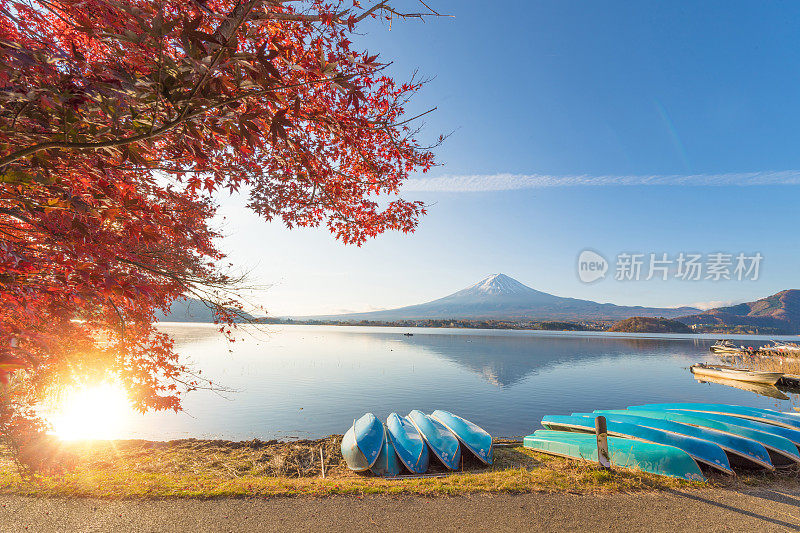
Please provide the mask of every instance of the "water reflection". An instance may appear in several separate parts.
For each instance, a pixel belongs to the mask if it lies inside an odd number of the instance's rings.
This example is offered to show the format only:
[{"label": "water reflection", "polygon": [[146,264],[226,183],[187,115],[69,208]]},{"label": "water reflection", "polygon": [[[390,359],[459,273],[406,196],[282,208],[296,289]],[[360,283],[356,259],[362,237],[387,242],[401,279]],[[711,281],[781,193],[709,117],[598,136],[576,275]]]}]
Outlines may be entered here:
[{"label": "water reflection", "polygon": [[236,344],[230,345],[213,325],[170,325],[163,328],[174,336],[178,352],[202,368],[204,375],[237,392],[223,396],[200,390],[185,398],[185,413],[158,413],[132,417],[125,436],[133,438],[165,439],[189,437],[239,439],[316,437],[342,432],[352,420],[369,411],[383,418],[393,411],[404,414],[413,409],[447,409],[462,415],[498,436],[526,435],[539,427],[542,415],[625,407],[634,404],[683,401],[718,402],[778,408],[787,401],[732,387],[698,383],[687,378],[689,365],[711,357],[707,347],[714,340],[697,337],[646,337],[543,332],[413,329],[414,336],[403,336],[407,329],[363,327],[270,326],[266,331],[239,327]]},{"label": "water reflection", "polygon": [[771,385],[753,383],[728,379],[724,379],[707,376],[702,376],[693,375],[694,379],[700,383],[712,383],[736,388],[754,393],[763,396],[783,400],[789,400],[790,398],[775,386]]},{"label": "water reflection", "polygon": [[561,335],[550,337],[539,335],[476,335],[418,334],[412,337],[402,336],[402,342],[448,360],[480,376],[490,384],[500,387],[508,387],[530,376],[564,364],[573,364],[595,360],[599,357],[622,357],[633,353],[643,357],[663,357],[665,353],[683,355],[696,352],[701,343],[691,340],[673,340],[634,338],[568,337]]}]

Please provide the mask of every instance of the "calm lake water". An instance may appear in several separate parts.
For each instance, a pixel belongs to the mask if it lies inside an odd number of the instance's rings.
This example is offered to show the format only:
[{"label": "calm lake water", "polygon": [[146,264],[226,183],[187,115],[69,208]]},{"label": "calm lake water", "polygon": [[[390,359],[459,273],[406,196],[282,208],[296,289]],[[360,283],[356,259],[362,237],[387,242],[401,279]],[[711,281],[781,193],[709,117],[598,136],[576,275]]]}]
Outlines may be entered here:
[{"label": "calm lake water", "polygon": [[[127,416],[121,438],[164,440],[179,438],[268,439],[312,438],[344,432],[357,417],[370,410],[383,419],[393,410],[404,415],[413,409],[454,411],[482,426],[494,436],[523,436],[538,428],[542,416],[605,408],[620,408],[639,403],[684,401],[732,403],[789,410],[797,400],[780,400],[715,383],[697,383],[687,368],[695,362],[719,360],[707,350],[714,337],[694,336],[605,334],[487,330],[313,326],[271,326],[266,329],[240,328],[236,343],[231,345],[210,325],[167,324],[161,327],[176,338],[178,351],[203,369],[203,375],[234,391],[221,394],[200,390],[187,396],[183,413],[155,413]],[[744,345],[762,345],[767,337],[738,337]]]}]

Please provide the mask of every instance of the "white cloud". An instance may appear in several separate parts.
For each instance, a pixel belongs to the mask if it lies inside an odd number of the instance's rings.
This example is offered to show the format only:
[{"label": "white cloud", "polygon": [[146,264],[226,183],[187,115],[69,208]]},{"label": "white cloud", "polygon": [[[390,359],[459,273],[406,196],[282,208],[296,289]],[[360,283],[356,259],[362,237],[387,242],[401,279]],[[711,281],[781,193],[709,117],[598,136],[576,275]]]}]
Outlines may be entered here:
[{"label": "white cloud", "polygon": [[403,187],[403,191],[416,192],[482,192],[527,189],[551,187],[599,186],[664,185],[709,186],[800,185],[800,171],[764,171],[759,172],[716,174],[666,175],[591,176],[587,175],[568,176],[511,174],[444,176],[439,177],[408,180]]}]

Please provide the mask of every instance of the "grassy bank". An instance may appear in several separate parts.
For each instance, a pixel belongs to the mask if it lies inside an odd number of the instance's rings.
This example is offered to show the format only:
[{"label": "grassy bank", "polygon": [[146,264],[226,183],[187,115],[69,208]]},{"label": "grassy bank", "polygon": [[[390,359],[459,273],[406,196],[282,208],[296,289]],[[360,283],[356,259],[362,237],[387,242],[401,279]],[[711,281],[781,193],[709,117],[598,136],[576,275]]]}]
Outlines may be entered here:
[{"label": "grassy bank", "polygon": [[[496,462],[489,468],[466,461],[463,471],[453,474],[438,471],[439,476],[403,479],[382,479],[349,471],[343,463],[338,449],[341,437],[333,436],[326,439],[288,443],[185,440],[162,443],[142,441],[122,441],[64,444],[62,451],[72,464],[64,471],[27,482],[19,476],[7,453],[0,455],[0,493],[42,496],[68,496],[114,498],[176,498],[310,496],[413,493],[427,495],[450,495],[481,492],[565,492],[576,493],[625,492],[683,487],[700,487],[708,484],[693,483],[626,470],[604,471],[585,463],[548,456],[517,447],[504,447],[496,449]],[[714,478],[711,485],[782,483],[797,483],[798,472],[792,471],[776,475],[739,476],[735,479]],[[325,462],[325,475],[323,479],[320,450]]]}]

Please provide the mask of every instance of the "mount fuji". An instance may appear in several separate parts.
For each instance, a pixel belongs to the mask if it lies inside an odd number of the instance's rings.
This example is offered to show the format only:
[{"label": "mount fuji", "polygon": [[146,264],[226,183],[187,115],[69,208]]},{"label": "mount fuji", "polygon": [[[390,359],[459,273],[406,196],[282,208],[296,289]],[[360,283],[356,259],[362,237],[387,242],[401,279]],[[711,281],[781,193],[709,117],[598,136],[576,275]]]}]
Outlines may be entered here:
[{"label": "mount fuji", "polygon": [[621,319],[636,316],[673,318],[699,312],[692,307],[670,308],[657,308],[634,306],[622,306],[579,299],[560,297],[533,289],[504,274],[494,274],[467,288],[430,302],[388,310],[320,317],[315,318],[344,321],[361,320],[465,319],[528,320],[550,320]]}]

